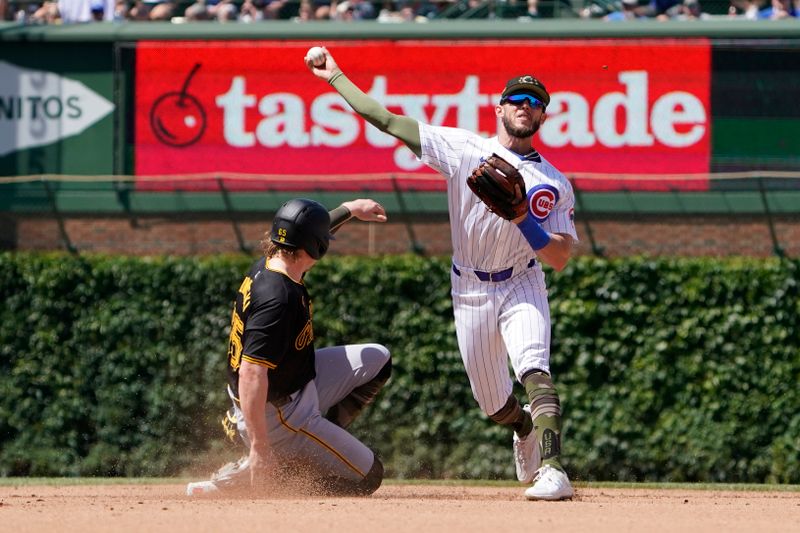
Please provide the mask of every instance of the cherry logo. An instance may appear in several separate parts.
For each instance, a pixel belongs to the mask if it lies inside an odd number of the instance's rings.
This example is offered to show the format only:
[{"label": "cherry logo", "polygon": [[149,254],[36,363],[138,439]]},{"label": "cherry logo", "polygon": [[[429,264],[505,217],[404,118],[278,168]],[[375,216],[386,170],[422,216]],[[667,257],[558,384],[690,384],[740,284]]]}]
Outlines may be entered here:
[{"label": "cherry logo", "polygon": [[558,202],[558,192],[555,187],[548,185],[538,185],[532,189],[528,194],[530,211],[535,218],[540,222],[545,220]]},{"label": "cherry logo", "polygon": [[174,91],[163,94],[155,102],[150,112],[150,124],[154,134],[162,143],[176,147],[185,147],[195,143],[201,138],[206,128],[207,122],[205,112],[197,98],[187,92],[190,82],[201,66],[198,62],[192,69],[186,78],[180,91]]}]

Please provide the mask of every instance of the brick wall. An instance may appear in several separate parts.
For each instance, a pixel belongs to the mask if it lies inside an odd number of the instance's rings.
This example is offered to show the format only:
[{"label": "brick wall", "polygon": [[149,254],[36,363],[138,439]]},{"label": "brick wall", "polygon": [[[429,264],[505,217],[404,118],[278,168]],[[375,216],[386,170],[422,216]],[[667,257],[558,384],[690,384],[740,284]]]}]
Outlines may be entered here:
[{"label": "brick wall", "polygon": [[[257,254],[260,240],[270,224],[270,220],[240,220],[235,225],[229,220],[192,218],[140,218],[133,220],[118,218],[81,217],[63,220],[63,230],[73,247],[82,252],[143,255],[197,255],[241,252],[239,234],[249,253]],[[773,255],[773,245],[767,220],[762,217],[636,217],[594,219],[589,227],[597,248],[610,257],[637,254],[653,255],[714,256],[742,255],[762,257]],[[341,228],[331,250],[338,254],[392,254],[412,251],[414,240],[427,255],[449,254],[451,250],[448,221],[443,217],[408,224],[396,221],[383,224],[369,224],[354,220]],[[50,250],[67,249],[58,222],[51,218],[17,217],[3,220],[0,226],[0,247],[21,250]],[[786,254],[791,257],[800,256],[800,217],[775,218],[775,234]],[[576,250],[577,255],[593,253],[586,222],[578,221],[577,228],[581,241]]]},{"label": "brick wall", "polygon": [[[774,246],[768,222],[765,217],[705,217],[631,217],[623,219],[595,220],[591,222],[591,232],[597,245],[608,256],[621,256],[638,254],[686,256],[726,256],[737,255],[762,257],[774,255]],[[787,256],[796,257],[800,252],[800,217],[781,217],[773,220],[776,239]],[[582,240],[578,253],[591,253],[586,226],[579,222],[578,231]]]}]

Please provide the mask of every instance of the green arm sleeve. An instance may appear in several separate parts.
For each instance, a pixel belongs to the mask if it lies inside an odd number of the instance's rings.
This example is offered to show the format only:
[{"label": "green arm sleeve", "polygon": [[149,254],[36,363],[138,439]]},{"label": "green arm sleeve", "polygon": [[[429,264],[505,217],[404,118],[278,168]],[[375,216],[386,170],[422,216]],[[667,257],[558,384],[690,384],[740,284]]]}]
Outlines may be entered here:
[{"label": "green arm sleeve", "polygon": [[421,143],[419,133],[419,124],[415,119],[402,115],[392,113],[365,93],[354,84],[341,72],[337,72],[328,82],[332,85],[355,111],[367,121],[378,129],[395,137],[404,143],[417,157],[421,157]]}]

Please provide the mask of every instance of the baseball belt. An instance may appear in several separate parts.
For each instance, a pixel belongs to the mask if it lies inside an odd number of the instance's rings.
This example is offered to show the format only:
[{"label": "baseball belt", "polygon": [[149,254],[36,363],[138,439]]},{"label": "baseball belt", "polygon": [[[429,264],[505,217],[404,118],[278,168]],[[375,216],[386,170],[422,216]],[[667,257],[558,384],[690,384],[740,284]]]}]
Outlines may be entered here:
[{"label": "baseball belt", "polygon": [[[472,271],[480,281],[489,282],[499,282],[507,280],[512,276],[515,267],[510,267],[503,270],[491,272],[483,271],[472,269]],[[454,263],[451,268],[455,274],[460,277],[463,275],[461,271]],[[528,263],[526,268],[530,268],[535,265],[536,261],[535,259],[531,259]]]}]

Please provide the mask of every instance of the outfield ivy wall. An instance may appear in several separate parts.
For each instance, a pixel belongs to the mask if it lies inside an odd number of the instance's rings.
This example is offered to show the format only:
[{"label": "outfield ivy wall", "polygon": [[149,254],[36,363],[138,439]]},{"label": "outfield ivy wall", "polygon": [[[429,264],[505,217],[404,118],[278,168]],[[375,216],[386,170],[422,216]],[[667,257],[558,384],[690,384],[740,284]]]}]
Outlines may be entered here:
[{"label": "outfield ivy wall", "polygon": [[[577,480],[624,480],[800,483],[800,317],[799,261],[727,259],[578,259],[561,273],[549,273],[553,324],[553,373],[564,405],[565,465]],[[251,259],[240,256],[205,258],[146,258],[3,253],[0,262],[0,476],[88,476],[179,475],[193,471],[208,454],[237,452],[224,446],[218,420],[225,408],[225,351],[232,298]],[[509,431],[493,424],[475,407],[457,350],[451,309],[447,258],[393,257],[330,257],[309,274],[307,284],[315,303],[315,330],[318,346],[376,340],[392,349],[396,372],[375,405],[354,426],[352,431],[380,453],[391,476],[399,478],[514,478]]]}]

